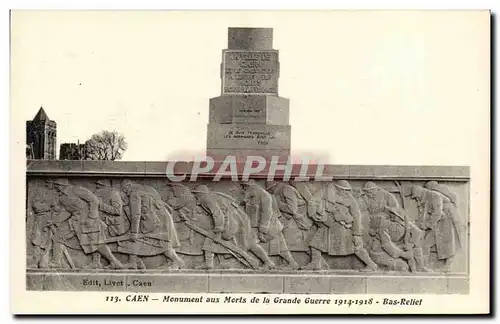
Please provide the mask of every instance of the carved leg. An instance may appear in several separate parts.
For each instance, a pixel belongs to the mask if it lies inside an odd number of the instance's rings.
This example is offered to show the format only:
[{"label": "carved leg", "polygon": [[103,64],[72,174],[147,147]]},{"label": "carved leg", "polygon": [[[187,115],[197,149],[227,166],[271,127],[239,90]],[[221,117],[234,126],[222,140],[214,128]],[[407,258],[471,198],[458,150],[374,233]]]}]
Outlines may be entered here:
[{"label": "carved leg", "polygon": [[394,259],[393,262],[393,267],[392,265],[391,269],[399,272],[408,272],[412,266],[410,265],[409,267],[409,264],[413,261],[414,264],[414,260],[413,258],[407,261],[409,262],[407,263],[402,259]]},{"label": "carved leg", "polygon": [[423,249],[421,248],[414,248],[413,250],[413,254],[416,265],[416,271],[421,272],[428,272],[431,270],[427,268],[425,263]]},{"label": "carved leg", "polygon": [[448,258],[447,258],[445,262],[445,266],[442,269],[443,272],[451,272],[452,270],[452,266],[454,257],[453,256]]},{"label": "carved leg", "polygon": [[176,253],[174,249],[170,248],[164,253],[167,258],[171,259],[173,263],[171,267],[169,268],[174,269],[181,269],[185,267],[185,263]]},{"label": "carved leg", "polygon": [[101,259],[101,254],[97,251],[92,254],[92,263],[88,265],[85,266],[86,269],[100,269],[102,268]]},{"label": "carved leg", "polygon": [[54,241],[50,240],[47,247],[43,250],[42,251],[43,254],[38,263],[38,267],[44,269],[49,268],[50,258],[50,253],[52,249],[53,243],[53,242]]},{"label": "carved leg", "polygon": [[111,268],[115,268],[119,269],[124,268],[123,264],[115,257],[107,245],[102,245],[98,250],[98,252],[108,260],[110,264],[109,267]]},{"label": "carved leg", "polygon": [[426,231],[422,246],[424,265],[426,267],[428,267],[429,262],[430,258],[430,253],[431,249],[436,243],[435,244],[434,232],[431,230],[426,230]]},{"label": "carved leg", "polygon": [[310,263],[301,268],[304,270],[321,270],[321,267],[324,261],[326,263],[323,258],[320,250],[315,248],[311,247],[311,259]]},{"label": "carved leg", "polygon": [[130,254],[129,257],[129,261],[123,265],[125,269],[137,269],[137,262],[138,258],[137,255]]},{"label": "carved leg", "polygon": [[230,265],[225,261],[223,256],[219,254],[217,254],[217,258],[219,262],[219,267],[223,269],[229,269],[230,267]]},{"label": "carved leg", "polygon": [[136,255],[129,255],[129,262],[123,265],[124,268],[127,269],[143,270],[146,269],[146,268],[142,260]]},{"label": "carved leg", "polygon": [[195,269],[200,269],[209,270],[214,268],[214,253],[209,251],[204,251],[204,253],[205,263],[201,265],[196,266]]},{"label": "carved leg", "polygon": [[409,268],[410,271],[413,272],[418,272],[418,268],[416,259],[417,258],[413,257],[407,260],[407,261]]},{"label": "carved leg", "polygon": [[355,252],[355,255],[367,266],[361,271],[374,271],[378,270],[378,266],[372,261],[367,251],[363,248]]},{"label": "carved leg", "polygon": [[274,269],[276,267],[274,263],[269,257],[265,251],[260,245],[256,244],[249,250],[251,251],[264,263],[263,265],[263,269],[266,270]]},{"label": "carved leg", "polygon": [[51,262],[49,263],[48,267],[51,268],[63,268],[62,263],[63,251],[63,247],[61,243],[54,243],[53,248],[53,258]]},{"label": "carved leg", "polygon": [[324,258],[322,257],[321,256],[320,266],[322,270],[329,270],[330,268],[328,264]]},{"label": "carved leg", "polygon": [[293,270],[297,270],[301,267],[299,265],[293,257],[290,251],[286,250],[288,251],[282,251],[280,254],[280,255],[284,260],[288,262],[288,266],[284,268],[289,268]]}]

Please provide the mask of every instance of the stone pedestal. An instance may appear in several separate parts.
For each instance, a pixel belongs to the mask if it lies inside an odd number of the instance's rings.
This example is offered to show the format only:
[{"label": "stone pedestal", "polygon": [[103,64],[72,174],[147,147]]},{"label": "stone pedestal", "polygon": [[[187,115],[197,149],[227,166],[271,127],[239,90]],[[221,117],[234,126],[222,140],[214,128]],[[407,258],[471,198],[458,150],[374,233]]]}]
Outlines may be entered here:
[{"label": "stone pedestal", "polygon": [[249,155],[258,155],[270,160],[272,156],[278,156],[282,160],[288,158],[290,151],[291,130],[289,124],[289,100],[278,96],[279,60],[279,52],[273,49],[272,42],[272,28],[229,28],[228,43],[228,48],[223,51],[221,69],[221,96],[211,99],[207,135],[207,155],[212,157],[216,160],[223,160],[227,156],[236,156],[237,160],[244,160]]}]

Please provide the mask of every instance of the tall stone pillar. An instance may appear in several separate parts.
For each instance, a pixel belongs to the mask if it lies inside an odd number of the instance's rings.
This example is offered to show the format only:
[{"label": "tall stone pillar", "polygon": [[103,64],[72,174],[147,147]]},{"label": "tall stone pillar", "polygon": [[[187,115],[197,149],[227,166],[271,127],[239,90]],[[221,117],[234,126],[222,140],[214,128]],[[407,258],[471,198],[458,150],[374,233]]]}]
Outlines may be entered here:
[{"label": "tall stone pillar", "polygon": [[207,155],[212,157],[216,160],[222,160],[228,156],[234,156],[241,161],[250,155],[261,156],[269,160],[273,156],[279,156],[281,161],[290,155],[291,133],[291,127],[289,123],[289,100],[278,96],[279,60],[279,51],[273,48],[273,28],[229,28],[228,35],[228,48],[222,51],[221,78],[221,96],[210,99],[209,122],[207,132]]}]

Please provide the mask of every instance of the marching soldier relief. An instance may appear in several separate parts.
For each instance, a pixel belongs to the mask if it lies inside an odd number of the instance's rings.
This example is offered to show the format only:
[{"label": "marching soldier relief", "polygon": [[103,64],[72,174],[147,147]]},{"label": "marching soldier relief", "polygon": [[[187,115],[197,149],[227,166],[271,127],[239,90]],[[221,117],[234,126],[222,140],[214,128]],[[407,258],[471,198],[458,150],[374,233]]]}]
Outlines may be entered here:
[{"label": "marching soldier relief", "polygon": [[263,188],[255,183],[252,178],[246,183],[241,184],[248,189],[246,189],[244,202],[247,208],[247,214],[250,218],[252,230],[257,237],[261,245],[266,246],[266,252],[270,255],[279,255],[287,262],[289,267],[297,270],[299,266],[291,254],[282,232],[284,228],[280,221],[280,214],[275,198]]},{"label": "marching soldier relief", "polygon": [[[466,273],[466,250],[461,226],[465,221],[460,212],[467,211],[457,198],[467,193],[462,183],[447,182],[405,181],[398,187],[391,181],[334,180],[330,182],[298,182],[254,180],[236,182],[241,192],[231,197],[232,190],[220,191],[236,184],[230,180],[176,183],[154,179],[84,178],[86,177],[46,179],[40,178],[29,179],[28,192],[28,273],[61,274],[72,271],[98,273],[137,271],[168,276],[173,270],[186,272],[243,270],[258,273],[269,271],[273,273],[315,275],[356,273],[360,275],[371,273],[387,276],[394,274],[441,276],[445,274],[460,276]],[[62,289],[29,280],[32,289]],[[305,199],[296,187],[309,190]]]},{"label": "marching soldier relief", "polygon": [[[27,290],[122,290],[168,292],[356,293],[379,292],[402,293],[397,286],[404,280],[414,293],[468,293],[469,168],[465,167],[416,167],[340,167],[330,164],[326,173],[332,176],[330,180],[301,179],[295,172],[290,178],[251,175],[249,179],[224,177],[218,181],[206,175],[195,180],[173,181],[164,174],[155,173],[153,162],[141,162],[139,173],[121,162],[65,161],[42,161],[28,160],[26,226],[27,230]],[[237,148],[239,158],[249,155],[279,156],[288,155],[290,148],[290,127],[288,123],[288,100],[278,96],[279,54],[272,46],[272,28],[230,28],[228,49],[223,52],[221,96],[211,100],[208,151],[228,156]],[[378,278],[394,281],[392,285],[377,283]],[[272,283],[262,284],[264,276],[272,276]],[[233,279],[236,275],[239,284],[223,283]],[[218,286],[211,282],[222,278]]]},{"label": "marching soldier relief", "polygon": [[[347,180],[313,183],[315,192],[308,202],[299,200],[302,195],[291,185],[282,181],[257,181],[253,179],[239,183],[244,196],[240,201],[228,193],[211,190],[209,181],[204,184],[164,182],[164,197],[152,187],[130,180],[114,181],[107,179],[92,180],[75,179],[76,184],[65,178],[46,181],[35,180],[29,205],[28,221],[31,225],[29,253],[33,258],[28,263],[29,268],[50,269],[149,269],[142,260],[162,254],[166,257],[161,269],[178,269],[186,267],[182,256],[204,256],[204,260],[191,268],[208,269],[225,266],[225,260],[235,258],[239,263],[231,263],[232,267],[259,270],[336,270],[329,266],[331,257],[356,256],[362,263],[355,271],[453,272],[453,257],[462,250],[459,237],[461,217],[456,208],[457,195],[446,186],[433,181],[423,184],[408,184],[409,196],[399,197],[399,201],[410,198],[418,202],[410,208],[402,208],[395,195],[373,182],[354,182],[359,186],[353,189]],[[309,261],[299,265],[293,254],[309,257]],[[282,262],[283,267],[277,267],[271,257]],[[453,198],[444,203],[445,196],[437,188]],[[360,198],[355,198],[352,191],[357,191]],[[425,189],[430,186],[436,190]]]}]

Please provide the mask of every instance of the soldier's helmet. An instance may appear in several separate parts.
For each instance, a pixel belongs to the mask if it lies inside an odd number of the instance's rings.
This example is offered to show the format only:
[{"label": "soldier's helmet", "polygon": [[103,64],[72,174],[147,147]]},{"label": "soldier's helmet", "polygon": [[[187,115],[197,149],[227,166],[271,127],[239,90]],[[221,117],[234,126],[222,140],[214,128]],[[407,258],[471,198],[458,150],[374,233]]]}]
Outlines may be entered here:
[{"label": "soldier's helmet", "polygon": [[371,191],[378,188],[378,187],[374,182],[368,181],[370,182],[366,182],[363,188],[364,191]]},{"label": "soldier's helmet", "polygon": [[268,190],[273,188],[279,183],[276,181],[266,181],[266,188],[264,189]]},{"label": "soldier's helmet", "polygon": [[432,190],[436,190],[436,189],[438,186],[438,182],[436,181],[429,181],[425,184],[425,188]]},{"label": "soldier's helmet", "polygon": [[172,188],[174,194],[178,196],[183,195],[189,195],[191,194],[190,189],[186,186],[182,184],[173,182],[168,185]]},{"label": "soldier's helmet", "polygon": [[353,190],[348,182],[349,181],[343,180],[339,180],[335,182],[334,185],[339,188],[345,190]]},{"label": "soldier's helmet", "polygon": [[69,183],[68,179],[64,178],[59,178],[52,182],[57,185],[68,186],[69,184]]},{"label": "soldier's helmet", "polygon": [[133,182],[130,180],[126,180],[128,179],[121,181],[121,187],[122,191],[129,192],[127,191],[131,190]]},{"label": "soldier's helmet", "polygon": [[195,190],[197,193],[201,193],[208,194],[209,192],[209,190],[207,186],[205,185],[201,185],[197,186]]},{"label": "soldier's helmet", "polygon": [[96,184],[108,187],[111,187],[111,183],[110,180],[106,179],[100,179],[96,181]]},{"label": "soldier's helmet", "polygon": [[414,185],[411,190],[411,196],[414,197],[421,197],[422,193],[424,192],[424,188],[422,186],[418,185]]},{"label": "soldier's helmet", "polygon": [[250,179],[247,181],[242,181],[241,184],[243,186],[255,186],[256,184],[255,180],[254,179]]}]

